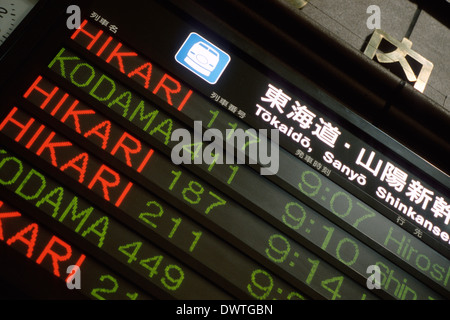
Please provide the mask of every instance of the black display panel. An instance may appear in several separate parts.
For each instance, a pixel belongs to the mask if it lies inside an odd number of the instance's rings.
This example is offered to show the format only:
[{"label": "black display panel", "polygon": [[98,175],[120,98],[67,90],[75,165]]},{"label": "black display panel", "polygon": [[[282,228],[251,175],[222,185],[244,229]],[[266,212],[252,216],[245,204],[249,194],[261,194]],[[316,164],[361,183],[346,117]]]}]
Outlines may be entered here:
[{"label": "black display panel", "polygon": [[[79,29],[69,30],[65,25],[67,4],[59,4],[55,15],[44,23],[37,19],[29,23],[46,31],[34,40],[16,33],[18,41],[0,63],[13,63],[19,72],[2,75],[2,103],[0,111],[0,186],[14,208],[31,215],[62,237],[66,234],[80,248],[85,248],[94,264],[111,268],[110,278],[100,274],[99,267],[80,267],[83,275],[92,270],[87,287],[116,278],[137,288],[134,298],[222,300],[231,299],[283,300],[330,299],[370,300],[374,299],[439,300],[449,298],[449,177],[329,98],[315,99],[309,91],[311,86],[277,75],[277,64],[268,64],[263,50],[243,42],[235,32],[211,21],[205,12],[174,1],[136,1],[130,4],[136,14],[132,17],[123,14],[120,6],[104,1],[80,2],[81,16]],[[88,298],[124,299],[123,295],[104,294],[89,289],[82,293]],[[14,52],[28,46],[32,51],[27,60],[14,59]],[[380,272],[376,288],[370,285],[371,267],[377,267]],[[9,245],[34,230],[30,227],[4,242]],[[34,11],[43,10],[51,1],[41,1]],[[213,145],[205,136],[206,132],[216,138]],[[256,153],[264,148],[271,148],[271,154]],[[236,144],[240,133],[247,140]]]}]

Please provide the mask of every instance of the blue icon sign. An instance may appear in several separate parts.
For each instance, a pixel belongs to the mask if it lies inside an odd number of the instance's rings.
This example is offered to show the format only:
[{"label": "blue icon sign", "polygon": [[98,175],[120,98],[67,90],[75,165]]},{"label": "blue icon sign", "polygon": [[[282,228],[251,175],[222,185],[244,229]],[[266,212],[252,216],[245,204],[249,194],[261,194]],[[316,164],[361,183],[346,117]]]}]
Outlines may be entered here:
[{"label": "blue icon sign", "polygon": [[215,84],[218,80],[227,66],[231,59],[228,54],[201,36],[196,33],[191,33],[185,41],[175,56],[176,61],[206,81],[211,84]]}]

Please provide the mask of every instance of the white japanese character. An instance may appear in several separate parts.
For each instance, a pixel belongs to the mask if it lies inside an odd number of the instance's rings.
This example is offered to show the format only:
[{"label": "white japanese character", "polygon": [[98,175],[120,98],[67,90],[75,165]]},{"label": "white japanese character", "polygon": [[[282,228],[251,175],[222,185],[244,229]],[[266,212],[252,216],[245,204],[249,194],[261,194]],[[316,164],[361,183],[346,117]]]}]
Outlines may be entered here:
[{"label": "white japanese character", "polygon": [[434,217],[438,218],[446,216],[445,217],[445,224],[448,225],[450,221],[450,205],[447,203],[443,197],[436,197],[433,206],[430,210],[434,213]]},{"label": "white japanese character", "polygon": [[331,173],[331,169],[327,168],[328,167],[324,166],[321,171],[323,173],[327,176],[329,176]]},{"label": "white japanese character", "polygon": [[431,195],[435,194],[434,193],[434,192],[426,188],[422,185],[420,181],[412,180],[408,187],[408,191],[404,194],[408,197],[409,197],[410,201],[415,201],[416,205],[422,203],[422,209],[424,209],[425,210],[430,200],[432,200]]},{"label": "white japanese character", "polygon": [[266,93],[265,97],[261,97],[261,100],[265,102],[270,102],[270,107],[272,108],[276,107],[280,113],[284,113],[284,109],[286,105],[291,99],[291,97],[290,97],[283,92],[282,89],[279,89],[270,84],[269,83],[269,88]]},{"label": "white japanese character", "polygon": [[322,166],[323,165],[319,162],[315,160],[314,159],[313,166],[314,167],[318,170],[320,170]]},{"label": "white japanese character", "polygon": [[117,33],[118,29],[119,28],[115,25],[109,25],[109,30],[114,33]]},{"label": "white japanese character", "polygon": [[97,19],[98,18],[99,20],[100,16],[101,15],[99,15],[95,12],[93,11],[90,15],[91,18],[93,18]]},{"label": "white japanese character", "polygon": [[210,98],[216,100],[214,101],[219,101],[221,99],[220,94],[219,96],[216,92],[212,92],[210,96]]},{"label": "white japanese character", "polygon": [[106,26],[109,24],[109,21],[104,18],[101,18],[100,20],[100,24]]},{"label": "white japanese character", "polygon": [[415,234],[418,238],[422,238],[423,233],[422,230],[421,230],[417,228],[416,228],[414,232],[414,236]]},{"label": "white japanese character", "polygon": [[312,135],[317,135],[318,139],[325,143],[331,147],[334,148],[336,142],[341,133],[337,127],[333,127],[331,123],[330,122],[326,122],[321,118],[319,119],[322,125],[316,124],[315,125],[317,129],[313,132],[312,131]]},{"label": "white japanese character", "polygon": [[295,155],[302,159],[304,157],[304,153],[301,149],[297,149],[295,153]]},{"label": "white japanese character", "polygon": [[237,113],[240,118],[242,119],[246,117],[246,113],[244,111],[240,110],[237,112]]},{"label": "white japanese character", "polygon": [[361,150],[355,163],[365,168],[369,171],[376,177],[378,174],[383,162],[382,160],[379,160],[375,168],[371,167],[373,161],[376,154],[374,151],[371,151],[370,155],[366,162],[364,163],[362,162],[365,154],[366,150],[365,148],[361,148]]},{"label": "white japanese character", "polygon": [[287,113],[287,118],[292,118],[293,120],[298,122],[301,128],[306,129],[310,128],[314,119],[317,116],[309,110],[306,106],[301,106],[300,102],[296,101],[295,102],[296,105],[292,105],[292,107],[293,111],[288,114]]},{"label": "white japanese character", "polygon": [[406,219],[400,216],[397,216],[397,220],[396,220],[399,225],[403,225],[406,221]]},{"label": "white japanese character", "polygon": [[230,104],[228,108],[228,110],[232,112],[232,113],[236,113],[238,111],[238,107],[232,104]]},{"label": "white japanese character", "polygon": [[90,16],[92,18],[96,21],[99,21],[101,18],[101,16],[95,12],[92,12]]},{"label": "white japanese character", "polygon": [[304,160],[308,163],[312,164],[314,160],[311,156],[307,155],[304,157]]},{"label": "white japanese character", "polygon": [[229,103],[225,98],[221,98],[219,102],[219,104],[220,104],[225,107],[227,107]]},{"label": "white japanese character", "polygon": [[383,181],[385,180],[391,188],[392,187],[396,189],[394,190],[401,192],[406,184],[408,174],[403,171],[389,162],[388,162],[385,167],[381,175],[380,180]]}]

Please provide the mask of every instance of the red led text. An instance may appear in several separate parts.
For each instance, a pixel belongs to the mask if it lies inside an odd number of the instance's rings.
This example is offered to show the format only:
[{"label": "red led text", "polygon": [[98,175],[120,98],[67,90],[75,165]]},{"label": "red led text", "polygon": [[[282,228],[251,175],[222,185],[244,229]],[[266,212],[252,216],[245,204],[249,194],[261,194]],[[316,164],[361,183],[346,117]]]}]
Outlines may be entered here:
[{"label": "red led text", "polygon": [[[86,20],[81,23],[80,28],[75,31],[70,38],[81,45],[87,50],[94,54],[146,89],[180,111],[181,111],[190,98],[193,92],[176,79],[163,71],[140,55],[126,46],[122,43],[90,24]],[[59,63],[65,63],[62,59]]]},{"label": "red led text", "polygon": [[[16,107],[13,107],[9,113],[0,124],[0,132],[2,132],[31,151],[74,179],[116,206],[119,207],[134,183],[123,177],[115,170],[111,168],[84,150],[75,145],[70,141],[50,129]],[[124,141],[120,141],[116,145],[121,146]]]}]

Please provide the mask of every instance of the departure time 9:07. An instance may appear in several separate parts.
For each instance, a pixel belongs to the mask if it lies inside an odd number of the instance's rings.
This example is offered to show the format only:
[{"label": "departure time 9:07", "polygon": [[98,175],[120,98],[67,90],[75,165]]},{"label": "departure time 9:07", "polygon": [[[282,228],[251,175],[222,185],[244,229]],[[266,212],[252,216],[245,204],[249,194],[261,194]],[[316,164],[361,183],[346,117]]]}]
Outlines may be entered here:
[{"label": "departure time 9:07", "polygon": [[[354,209],[352,198],[346,193],[342,191],[338,191],[333,193],[329,202],[327,202],[327,197],[323,194],[319,197],[319,193],[322,189],[322,180],[317,172],[309,171],[304,171],[301,175],[301,181],[298,185],[299,190],[308,197],[325,202],[330,211],[335,215],[342,219],[347,218],[352,212],[357,213]],[[363,211],[358,210],[359,213],[363,213],[360,217],[355,220],[352,225],[354,228],[358,228],[359,224],[365,220],[371,218],[376,217],[376,213],[365,206],[361,202],[356,202],[356,206],[362,209]],[[331,185],[324,187],[325,193],[330,193],[332,190]]]}]

